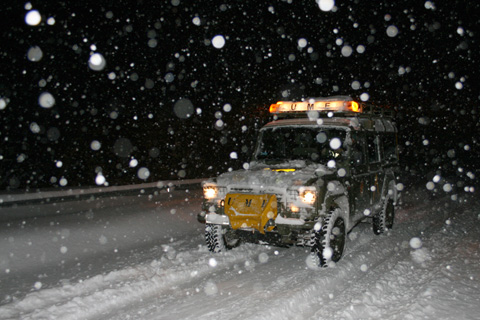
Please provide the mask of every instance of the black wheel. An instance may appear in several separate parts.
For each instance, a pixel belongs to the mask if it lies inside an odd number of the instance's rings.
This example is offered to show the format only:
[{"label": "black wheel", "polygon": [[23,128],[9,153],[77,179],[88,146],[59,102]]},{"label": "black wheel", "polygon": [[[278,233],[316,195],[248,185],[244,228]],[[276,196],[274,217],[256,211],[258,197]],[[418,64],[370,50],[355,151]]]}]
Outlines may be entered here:
[{"label": "black wheel", "polygon": [[205,236],[206,244],[209,250],[210,251],[216,253],[225,251],[233,248],[239,245],[239,240],[231,235],[230,232],[220,225],[206,224],[205,231]]},{"label": "black wheel", "polygon": [[380,213],[373,217],[373,232],[377,235],[379,235],[385,232],[390,229],[392,229],[394,222],[394,206],[393,201],[392,199],[388,199],[386,204],[383,209]]},{"label": "black wheel", "polygon": [[346,229],[344,220],[339,215],[338,209],[328,214],[324,221],[324,225],[318,230],[314,230],[314,236],[312,248],[312,256],[315,264],[321,267],[326,267],[331,262],[338,262],[341,258],[343,254],[346,242]]},{"label": "black wheel", "polygon": [[222,226],[218,225],[207,224],[205,228],[205,236],[206,244],[210,252],[216,252],[214,253],[225,251],[226,249],[223,233],[222,235]]}]

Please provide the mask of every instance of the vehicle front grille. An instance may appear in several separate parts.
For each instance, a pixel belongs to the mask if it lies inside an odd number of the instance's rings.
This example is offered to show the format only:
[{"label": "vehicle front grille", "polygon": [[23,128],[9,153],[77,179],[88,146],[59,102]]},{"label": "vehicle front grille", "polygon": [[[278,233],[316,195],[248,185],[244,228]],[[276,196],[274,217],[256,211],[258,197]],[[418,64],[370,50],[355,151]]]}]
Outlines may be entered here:
[{"label": "vehicle front grille", "polygon": [[275,191],[267,189],[260,189],[244,187],[230,187],[227,189],[228,193],[233,193],[254,194],[275,194],[277,198],[277,203],[280,204],[285,204],[286,192],[287,191],[279,192],[281,190],[275,190]]},{"label": "vehicle front grille", "polygon": [[232,188],[229,188],[229,193],[253,193],[253,189],[251,188],[234,187],[230,187]]}]

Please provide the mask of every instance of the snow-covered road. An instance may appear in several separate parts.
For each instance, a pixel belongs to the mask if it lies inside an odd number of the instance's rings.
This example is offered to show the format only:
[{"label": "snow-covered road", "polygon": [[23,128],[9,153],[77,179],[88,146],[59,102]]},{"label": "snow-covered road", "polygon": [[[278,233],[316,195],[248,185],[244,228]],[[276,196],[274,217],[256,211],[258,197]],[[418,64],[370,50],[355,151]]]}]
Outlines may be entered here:
[{"label": "snow-covered road", "polygon": [[472,196],[453,202],[449,195],[432,199],[427,190],[415,189],[404,192],[402,202],[397,209],[395,228],[383,236],[374,236],[369,224],[360,224],[350,233],[346,256],[333,268],[312,270],[307,264],[308,250],[300,247],[282,248],[245,244],[226,253],[212,254],[206,249],[203,239],[203,226],[195,220],[200,206],[201,190],[178,190],[171,193],[102,199],[87,201],[0,209],[5,210],[32,210],[40,213],[53,210],[63,214],[2,223],[0,231],[0,319],[306,319],[478,319],[480,314],[480,218],[479,201]]}]

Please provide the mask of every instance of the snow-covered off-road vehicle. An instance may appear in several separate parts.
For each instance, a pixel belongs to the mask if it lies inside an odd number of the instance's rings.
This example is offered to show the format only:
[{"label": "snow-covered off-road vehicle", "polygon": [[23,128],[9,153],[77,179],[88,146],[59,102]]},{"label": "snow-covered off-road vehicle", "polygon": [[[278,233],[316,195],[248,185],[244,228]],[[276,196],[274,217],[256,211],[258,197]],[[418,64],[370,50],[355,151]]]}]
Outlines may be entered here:
[{"label": "snow-covered off-road vehicle", "polygon": [[282,101],[270,106],[270,112],[275,119],[260,129],[256,148],[252,160],[245,170],[228,172],[203,183],[204,199],[201,212],[198,216],[199,221],[205,222],[206,242],[208,249],[213,252],[219,252],[234,247],[242,241],[283,246],[298,245],[311,247],[312,262],[319,266],[326,266],[339,260],[344,252],[347,234],[359,221],[370,220],[375,234],[380,234],[393,227],[394,217],[394,206],[399,195],[396,186],[395,171],[398,165],[397,132],[390,110],[354,100],[346,95],[324,98],[314,98],[298,102]]}]

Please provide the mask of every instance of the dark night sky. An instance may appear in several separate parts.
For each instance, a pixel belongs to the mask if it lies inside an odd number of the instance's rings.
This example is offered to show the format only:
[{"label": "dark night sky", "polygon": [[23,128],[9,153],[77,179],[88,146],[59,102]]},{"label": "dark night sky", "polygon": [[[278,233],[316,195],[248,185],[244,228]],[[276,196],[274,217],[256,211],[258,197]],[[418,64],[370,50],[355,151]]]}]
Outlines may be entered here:
[{"label": "dark night sky", "polygon": [[[322,12],[315,1],[171,1],[30,2],[42,15],[42,21],[37,27],[25,24],[25,2],[2,7],[0,62],[0,98],[9,103],[1,110],[0,152],[1,188],[58,186],[62,177],[68,180],[67,186],[94,185],[97,173],[101,171],[110,185],[143,182],[137,175],[140,167],[148,168],[150,175],[146,181],[212,176],[231,167],[236,169],[249,158],[257,128],[267,120],[263,111],[276,100],[345,94],[356,97],[368,92],[370,102],[394,106],[398,111],[404,169],[408,172],[427,176],[438,170],[465,179],[458,167],[475,172],[479,152],[478,131],[479,75],[478,36],[475,32],[480,10],[478,1],[336,1],[335,12]],[[107,66],[98,72],[89,68],[88,59],[93,52],[102,53]],[[183,107],[186,99],[191,102],[192,117],[180,119],[173,110],[176,103]],[[56,99],[52,108],[39,107],[38,98],[46,91]],[[31,62],[26,55],[32,46],[39,46],[43,53],[41,61]],[[215,35],[222,35],[226,40],[225,46],[219,50],[210,43]],[[91,149],[92,140],[102,143],[99,150]],[[386,34],[393,26],[399,31],[393,37]],[[307,39],[307,47],[299,48],[299,39]],[[128,166],[132,158],[139,161],[135,168]],[[221,118],[225,126],[219,128],[214,125]],[[237,152],[239,159],[230,159],[231,152]],[[231,104],[231,111],[224,111],[225,104]],[[362,54],[357,51],[360,45],[366,49]],[[55,19],[54,25],[47,24],[50,17]],[[345,57],[350,47],[354,52]]]}]

